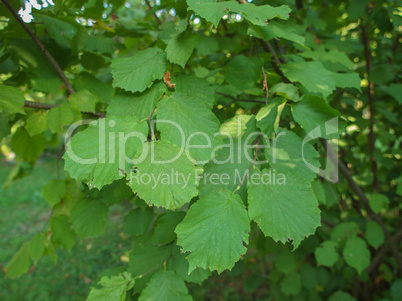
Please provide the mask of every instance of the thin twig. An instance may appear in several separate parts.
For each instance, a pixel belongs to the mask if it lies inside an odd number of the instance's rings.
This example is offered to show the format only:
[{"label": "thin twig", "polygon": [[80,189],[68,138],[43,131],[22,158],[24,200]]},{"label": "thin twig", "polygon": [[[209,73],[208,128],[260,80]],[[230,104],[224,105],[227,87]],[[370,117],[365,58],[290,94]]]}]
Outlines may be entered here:
[{"label": "thin twig", "polygon": [[[50,110],[53,108],[61,106],[61,104],[47,104],[36,102],[29,101],[25,101],[24,106],[24,107],[29,108],[37,109],[42,110]],[[105,114],[101,112],[82,112],[80,113],[85,114],[98,118],[104,118],[105,116]]]},{"label": "thin twig", "polygon": [[17,12],[11,5],[8,0],[2,0],[5,6],[28,34],[36,45],[42,52],[64,84],[66,87],[68,95],[76,93],[70,82],[65,75],[63,71],[53,57],[48,51],[44,45],[28,26],[22,19]]}]

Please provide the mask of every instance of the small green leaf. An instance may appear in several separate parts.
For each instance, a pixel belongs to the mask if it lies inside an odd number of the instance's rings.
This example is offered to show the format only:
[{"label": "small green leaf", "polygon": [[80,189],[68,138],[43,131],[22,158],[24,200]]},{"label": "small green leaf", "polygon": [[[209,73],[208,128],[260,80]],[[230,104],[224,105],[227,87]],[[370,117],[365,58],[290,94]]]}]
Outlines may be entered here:
[{"label": "small green leaf", "polygon": [[261,108],[257,114],[256,117],[258,127],[269,137],[271,137],[273,133],[276,133],[279,123],[281,114],[286,102],[286,100],[282,98],[276,98],[270,100],[267,105]]},{"label": "small green leaf", "polygon": [[30,242],[29,244],[30,256],[32,260],[34,265],[35,265],[42,256],[43,253],[45,249],[46,238],[46,234],[44,233],[37,233]]},{"label": "small green leaf", "polygon": [[342,291],[338,291],[334,293],[329,297],[329,301],[355,301],[357,300],[348,293]]},{"label": "small green leaf", "polygon": [[6,276],[10,278],[15,278],[20,276],[28,271],[31,265],[30,258],[30,243],[26,242],[18,251],[12,258],[8,265],[7,264],[6,272]]},{"label": "small green leaf", "polygon": [[34,136],[43,133],[47,128],[47,117],[48,111],[37,111],[39,112],[34,112],[30,115],[26,121],[25,128],[30,135],[30,136]]},{"label": "small green leaf", "polygon": [[370,252],[364,240],[356,236],[352,236],[354,237],[349,238],[346,243],[343,252],[343,256],[347,264],[356,269],[360,275],[370,264]]},{"label": "small green leaf", "polygon": [[339,256],[336,250],[336,243],[332,241],[324,241],[320,246],[316,248],[315,253],[315,257],[318,265],[328,266],[329,267],[333,266],[336,262],[338,260]]},{"label": "small green leaf", "polygon": [[101,286],[101,288],[92,288],[88,297],[86,301],[122,301],[126,300],[126,292],[131,289],[134,285],[134,280],[129,273],[126,272],[118,276],[106,277],[102,277],[99,283]]},{"label": "small green leaf", "polygon": [[71,212],[70,218],[72,225],[72,227],[75,231],[81,238],[94,237],[99,235],[104,232],[104,229],[107,218],[108,207],[100,200],[94,200],[82,199],[74,207]]},{"label": "small green leaf", "polygon": [[276,269],[282,273],[287,274],[295,270],[296,266],[296,260],[294,254],[286,249],[279,253],[274,262],[274,265]]},{"label": "small green leaf", "polygon": [[76,241],[76,236],[74,232],[71,228],[68,218],[68,216],[64,215],[55,215],[50,218],[51,239],[53,243],[60,245],[67,250],[70,251],[74,245]]},{"label": "small green leaf", "polygon": [[301,101],[292,105],[292,114],[296,122],[301,125],[308,135],[318,128],[320,133],[319,137],[327,139],[338,138],[340,133],[344,132],[345,126],[345,122],[340,118],[341,116],[340,112],[334,109],[323,99],[317,96],[309,95],[305,95]]},{"label": "small green leaf", "polygon": [[132,210],[124,217],[123,228],[126,235],[134,236],[138,236],[144,234],[148,229],[153,219],[153,210],[147,206],[144,211],[140,208],[136,208]]},{"label": "small green leaf", "polygon": [[49,112],[47,116],[47,121],[49,130],[54,133],[62,133],[63,131],[64,126],[71,124],[74,120],[73,113],[70,106],[68,105],[64,105],[58,107],[52,108]]},{"label": "small green leaf", "polygon": [[187,287],[185,285],[184,280],[173,271],[160,271],[154,274],[150,280],[146,288],[142,291],[140,296],[138,300],[141,301],[155,300],[168,301],[189,301],[193,300],[192,298],[188,293]]},{"label": "small green leaf", "polygon": [[178,244],[183,247],[183,252],[190,252],[187,258],[190,266],[189,273],[197,267],[208,268],[211,270],[217,270],[219,274],[226,269],[232,269],[234,265],[247,250],[244,244],[248,244],[248,233],[250,230],[250,222],[243,202],[239,196],[229,191],[222,189],[212,193],[198,200],[195,204],[191,206],[184,220],[177,226],[176,231],[178,238]]},{"label": "small green leaf", "polygon": [[167,58],[171,63],[177,64],[184,68],[194,49],[200,41],[200,38],[198,34],[194,33],[190,30],[188,30],[183,33],[177,35],[170,40],[166,48],[166,52]]},{"label": "small green leaf", "polygon": [[385,242],[385,238],[384,233],[382,229],[379,224],[373,221],[368,221],[366,225],[365,234],[364,236],[369,244],[376,249]]},{"label": "small green leaf", "polygon": [[179,211],[176,212],[168,211],[165,215],[161,216],[158,220],[155,227],[155,234],[153,240],[159,245],[167,244],[170,243],[176,239],[176,234],[174,231],[176,227],[183,219],[185,215],[185,212]]},{"label": "small green leaf", "polygon": [[180,276],[187,282],[192,282],[200,284],[205,280],[211,275],[211,271],[201,268],[197,268],[190,273],[189,272],[189,264],[186,258],[190,253],[184,253],[180,251],[180,247],[176,245],[173,249],[172,256],[168,263],[168,268],[171,268]]},{"label": "small green leaf", "polygon": [[42,153],[46,146],[46,139],[43,134],[35,135],[32,138],[24,128],[20,127],[13,135],[11,140],[11,144],[12,148],[16,155],[18,159],[21,159],[28,162],[35,162]]},{"label": "small green leaf", "polygon": [[262,69],[263,63],[262,59],[255,57],[249,58],[240,54],[233,59],[226,65],[225,72],[225,77],[227,82],[233,86],[240,90],[244,90],[248,88],[253,88],[256,84],[258,80],[262,77]]},{"label": "small green leaf", "polygon": [[87,90],[82,90],[70,96],[70,103],[74,106],[80,111],[82,112],[86,112],[95,113],[96,109],[95,111],[96,104],[98,101],[97,97],[91,93]]},{"label": "small green leaf", "polygon": [[286,275],[280,283],[280,286],[281,290],[285,296],[295,296],[299,294],[302,288],[301,276],[297,273],[291,273],[293,274]]},{"label": "small green leaf", "polygon": [[300,98],[298,88],[291,84],[282,83],[278,83],[270,88],[269,91],[270,95],[276,94],[279,96],[281,96],[294,101],[296,102],[300,100]]},{"label": "small green leaf", "polygon": [[389,200],[385,195],[381,194],[373,194],[369,196],[369,205],[372,210],[376,213],[380,213],[382,209],[387,209],[389,204]]},{"label": "small green leaf", "polygon": [[25,98],[22,93],[20,89],[2,84],[0,86],[0,112],[3,112],[3,110],[10,113],[20,113],[25,114],[23,108],[25,102]]},{"label": "small green leaf", "polygon": [[46,201],[52,206],[53,206],[59,202],[63,198],[66,193],[66,185],[64,180],[60,180],[54,179],[50,181],[46,185],[43,190],[43,196]]},{"label": "small green leaf", "polygon": [[114,79],[113,86],[118,87],[131,92],[141,92],[150,87],[156,79],[162,79],[163,75],[166,70],[166,55],[162,50],[156,47],[155,47],[137,52],[134,56],[114,59],[111,64],[112,72]]}]

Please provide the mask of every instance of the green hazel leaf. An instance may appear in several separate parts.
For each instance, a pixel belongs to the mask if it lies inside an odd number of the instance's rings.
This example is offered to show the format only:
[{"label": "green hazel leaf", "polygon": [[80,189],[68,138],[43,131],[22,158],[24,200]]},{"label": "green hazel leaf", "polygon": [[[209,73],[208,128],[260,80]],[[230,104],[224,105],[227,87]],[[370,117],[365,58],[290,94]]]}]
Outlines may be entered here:
[{"label": "green hazel leaf", "polygon": [[294,172],[283,173],[281,177],[270,170],[264,169],[263,171],[255,170],[251,172],[248,184],[248,207],[249,217],[257,223],[265,235],[271,237],[276,241],[280,241],[285,244],[289,239],[293,241],[294,248],[297,248],[303,239],[315,233],[316,228],[320,226],[320,211],[318,208],[318,204],[310,184],[303,176]]},{"label": "green hazel leaf", "polygon": [[300,292],[302,288],[302,282],[301,277],[299,273],[294,273],[287,275],[281,280],[280,285],[281,290],[285,296],[297,296]]},{"label": "green hazel leaf", "polygon": [[397,84],[393,83],[395,84],[390,84],[390,85],[384,88],[385,92],[394,98],[400,104],[402,104],[402,84]]},{"label": "green hazel leaf", "polygon": [[100,288],[92,288],[88,297],[86,301],[122,301],[126,300],[126,292],[133,288],[135,281],[129,273],[125,272],[120,275],[109,277],[106,276],[102,277],[98,284],[102,287]]},{"label": "green hazel leaf", "polygon": [[186,203],[190,202],[192,198],[198,195],[197,184],[197,174],[195,166],[189,159],[189,155],[184,150],[165,141],[153,141],[148,143],[143,144],[141,155],[134,159],[134,169],[129,176],[129,185],[135,193],[149,204],[166,208],[171,210],[180,208]]},{"label": "green hazel leaf", "polygon": [[166,52],[167,59],[172,63],[179,65],[184,68],[192,53],[194,49],[200,41],[200,36],[197,34],[192,32],[192,30],[188,30],[183,33],[177,35],[170,40],[165,50]]},{"label": "green hazel leaf", "polygon": [[142,291],[147,283],[154,273],[162,269],[164,262],[168,260],[171,256],[172,247],[171,245],[163,246],[156,246],[151,243],[151,236],[149,235],[136,240],[134,245],[130,254],[130,260],[128,270],[134,277],[141,276],[141,278],[137,278],[134,290],[137,291]]},{"label": "green hazel leaf", "polygon": [[148,89],[141,93],[132,93],[128,92],[115,95],[112,99],[110,104],[107,109],[108,115],[123,116],[135,116],[138,120],[142,120],[148,117],[156,106],[157,103],[162,97],[166,91],[166,86],[163,82],[159,82],[154,84]]},{"label": "green hazel leaf", "polygon": [[364,236],[369,244],[370,245],[376,249],[380,246],[385,242],[385,238],[384,233],[382,229],[379,225],[379,224],[373,221],[368,221],[366,225],[366,228]]},{"label": "green hazel leaf", "polygon": [[332,49],[328,51],[327,51],[323,48],[318,48],[313,51],[314,50],[306,50],[302,52],[299,53],[300,56],[305,58],[309,58],[314,60],[325,61],[342,64],[344,67],[349,68],[349,69],[354,67],[355,65],[344,52],[342,52],[336,49]]},{"label": "green hazel leaf", "polygon": [[310,92],[322,93],[323,97],[325,98],[333,92],[336,88],[335,81],[333,77],[333,72],[325,69],[321,62],[309,62],[300,61],[296,62],[290,62],[285,64],[280,67],[285,76],[292,82],[299,82]]},{"label": "green hazel leaf", "polygon": [[259,26],[251,25],[249,29],[248,33],[262,39],[266,41],[276,38],[282,38],[299,44],[305,46],[305,37],[297,33],[295,28],[294,28],[287,22],[284,24],[274,21],[270,21],[268,26]]},{"label": "green hazel leaf", "polygon": [[110,100],[114,94],[114,90],[112,86],[108,83],[102,81],[93,75],[87,72],[82,72],[76,76],[74,82],[73,81],[74,87],[77,91],[87,90],[98,98],[101,102],[109,104]]},{"label": "green hazel leaf", "polygon": [[343,244],[344,241],[350,237],[359,233],[359,226],[354,222],[347,221],[349,222],[344,222],[339,224],[334,227],[331,233],[331,240],[335,241],[339,245]]},{"label": "green hazel leaf", "polygon": [[279,96],[281,96],[294,101],[296,102],[300,100],[299,92],[297,88],[291,84],[282,83],[278,83],[270,88],[269,91],[270,95],[276,94]]},{"label": "green hazel leaf", "polygon": [[11,116],[7,113],[0,113],[0,142],[1,142],[3,138],[7,137],[11,132],[11,128],[9,124],[10,119],[11,121]]},{"label": "green hazel leaf", "polygon": [[391,300],[395,300],[400,301],[402,298],[402,278],[398,278],[400,279],[396,279],[392,284],[390,289],[390,293],[393,299]]},{"label": "green hazel leaf", "polygon": [[37,233],[32,239],[29,244],[30,256],[34,265],[38,262],[44,252],[45,248],[46,238],[46,234],[44,233]]},{"label": "green hazel leaf", "polygon": [[337,261],[339,257],[338,252],[337,254],[336,248],[337,244],[335,242],[331,241],[325,241],[319,246],[315,249],[315,257],[318,265],[321,265],[330,267],[334,265]]},{"label": "green hazel leaf", "polygon": [[336,87],[343,88],[355,88],[360,91],[361,91],[361,80],[358,73],[352,72],[354,73],[333,73],[333,75],[332,76],[335,82]]},{"label": "green hazel leaf", "polygon": [[130,211],[124,218],[123,224],[124,234],[132,236],[138,236],[144,234],[149,228],[153,220],[153,212],[152,208],[147,207],[143,210],[140,208],[136,208]]},{"label": "green hazel leaf", "polygon": [[356,269],[360,275],[369,265],[371,256],[370,252],[364,240],[356,236],[353,236],[348,239],[343,250],[343,256],[347,264]]},{"label": "green hazel leaf", "polygon": [[26,273],[29,269],[31,265],[30,256],[30,243],[26,242],[11,259],[6,268],[6,277],[11,278],[16,278]]},{"label": "green hazel leaf", "polygon": [[70,96],[70,103],[74,106],[80,111],[82,112],[86,112],[95,113],[96,111],[96,104],[98,101],[97,97],[87,90],[81,90]]},{"label": "green hazel leaf", "polygon": [[7,112],[14,114],[14,113],[18,113],[25,114],[23,107],[24,107],[25,99],[20,89],[2,84],[1,86],[0,84],[0,112],[6,111]]},{"label": "green hazel leaf", "polygon": [[369,205],[372,210],[376,213],[380,213],[382,209],[387,209],[389,204],[389,199],[383,194],[371,194],[373,195],[369,195]]},{"label": "green hazel leaf", "polygon": [[244,245],[248,243],[248,233],[250,230],[250,222],[243,202],[238,195],[226,190],[221,189],[199,199],[196,203],[192,205],[183,221],[177,226],[176,231],[178,238],[178,245],[182,246],[184,252],[191,252],[187,257],[189,264],[189,272],[192,272],[196,267],[207,268],[211,270],[217,270],[219,274],[227,269],[231,270],[240,257],[245,254],[247,249]]},{"label": "green hazel leaf", "polygon": [[215,27],[217,27],[221,18],[225,15],[231,13],[239,13],[246,19],[253,24],[262,26],[267,24],[266,21],[275,18],[288,19],[290,11],[291,11],[289,7],[285,5],[278,7],[274,7],[267,5],[256,6],[253,4],[248,3],[244,4],[239,4],[238,2],[234,1],[217,2],[217,0],[200,1],[198,0],[187,0],[188,10],[192,10],[201,17],[208,21],[213,23]]},{"label": "green hazel leaf", "polygon": [[301,125],[307,134],[311,133],[318,128],[320,133],[319,136],[326,139],[338,138],[340,133],[344,132],[346,124],[341,118],[341,113],[330,106],[325,100],[320,97],[311,95],[304,95],[301,101],[292,105],[292,114],[296,122]]},{"label": "green hazel leaf", "polygon": [[63,127],[72,123],[74,119],[73,113],[71,108],[70,105],[66,104],[65,105],[53,108],[50,110],[47,116],[47,124],[50,131],[54,133],[63,133]]},{"label": "green hazel leaf", "polygon": [[43,22],[50,36],[61,46],[67,48],[71,48],[71,43],[73,38],[77,35],[78,31],[77,26],[75,26],[69,22],[66,22],[66,19],[62,18],[56,18],[35,12],[34,16],[35,20]]},{"label": "green hazel leaf", "polygon": [[74,245],[76,241],[76,235],[72,229],[69,220],[68,216],[64,215],[55,215],[50,218],[51,239],[54,244],[59,245],[66,249],[66,250],[70,251]]},{"label": "green hazel leaf", "polygon": [[25,128],[31,137],[42,133],[47,129],[47,117],[48,111],[36,111],[38,112],[33,112],[27,119],[26,121]]},{"label": "green hazel leaf", "polygon": [[213,149],[222,143],[221,135],[216,135],[219,131],[220,122],[217,118],[205,104],[190,96],[176,92],[172,96],[163,98],[159,103],[157,114],[157,126],[161,133],[162,140],[171,142],[176,145],[187,149],[192,157],[201,164],[206,163],[211,157]]},{"label": "green hazel leaf", "polygon": [[52,206],[60,202],[61,199],[65,196],[66,192],[66,184],[64,180],[60,180],[54,179],[47,183],[43,190],[43,196],[46,201]]},{"label": "green hazel leaf", "polygon": [[179,276],[173,271],[160,271],[154,274],[150,280],[146,288],[142,291],[140,296],[138,300],[141,301],[155,300],[166,301],[175,301],[179,300],[184,301],[190,301],[194,299],[189,294],[183,278]]},{"label": "green hazel leaf", "polygon": [[82,199],[74,206],[70,214],[70,218],[74,231],[82,238],[94,237],[99,235],[103,233],[107,218],[108,208],[102,201],[98,200]]},{"label": "green hazel leaf", "polygon": [[298,136],[294,133],[283,129],[282,128],[271,142],[271,145],[265,149],[266,156],[269,161],[269,163],[277,172],[290,174],[291,173],[295,173],[310,182],[317,176],[310,168],[314,169],[320,166],[318,159],[319,155],[312,145],[308,143],[303,144],[303,139]]},{"label": "green hazel leaf", "polygon": [[112,116],[114,115],[91,122],[86,129],[74,135],[68,142],[66,146],[66,152],[63,157],[65,161],[65,170],[68,171],[71,177],[77,180],[87,182],[90,188],[96,188],[100,190],[103,186],[111,183],[125,176],[125,173],[130,171],[132,164],[132,160],[137,150],[143,143],[147,139],[148,127],[146,122],[139,122],[135,116]]},{"label": "green hazel leaf", "polygon": [[167,264],[167,268],[173,270],[187,282],[191,282],[201,284],[205,280],[211,275],[211,271],[201,268],[197,268],[190,273],[189,272],[189,264],[186,258],[190,253],[184,253],[180,251],[180,247],[176,245],[173,248],[172,257]]},{"label": "green hazel leaf", "polygon": [[261,131],[269,137],[271,137],[274,132],[275,134],[279,126],[280,117],[283,109],[287,101],[283,98],[274,98],[269,101],[267,105],[261,108],[258,112],[256,116],[257,124]]},{"label": "green hazel leaf", "polygon": [[329,297],[329,301],[355,301],[357,300],[348,293],[342,291],[338,291],[334,293]]},{"label": "green hazel leaf", "polygon": [[155,234],[153,240],[156,244],[161,245],[167,244],[173,242],[177,237],[174,231],[176,227],[183,219],[186,214],[181,211],[173,212],[175,211],[168,211],[165,215],[161,216],[157,221],[155,228]]},{"label": "green hazel leaf", "polygon": [[24,128],[20,127],[13,135],[11,139],[11,144],[12,148],[18,159],[21,159],[28,162],[35,162],[42,153],[46,146],[46,139],[43,133],[35,136],[31,137],[28,133]]},{"label": "green hazel leaf", "polygon": [[295,270],[296,266],[296,259],[293,253],[288,250],[289,249],[284,249],[279,253],[274,262],[274,265],[276,269],[282,273],[287,274]]},{"label": "green hazel leaf", "polygon": [[210,86],[208,81],[204,79],[194,76],[178,74],[180,75],[172,77],[172,82],[176,85],[174,90],[178,93],[184,94],[188,97],[190,97],[198,102],[202,102],[211,109],[215,100],[214,95],[215,97],[215,92]]},{"label": "green hazel leaf", "polygon": [[225,78],[228,83],[235,87],[239,90],[244,90],[248,88],[252,88],[262,76],[263,59],[255,57],[249,58],[242,55],[238,55],[227,64],[225,70]]},{"label": "green hazel leaf", "polygon": [[139,51],[131,57],[128,57],[113,59],[111,66],[114,80],[113,85],[114,87],[118,87],[131,92],[142,92],[151,86],[155,80],[162,79],[163,75],[166,70],[166,55],[162,50],[156,47],[152,47],[145,50]]}]

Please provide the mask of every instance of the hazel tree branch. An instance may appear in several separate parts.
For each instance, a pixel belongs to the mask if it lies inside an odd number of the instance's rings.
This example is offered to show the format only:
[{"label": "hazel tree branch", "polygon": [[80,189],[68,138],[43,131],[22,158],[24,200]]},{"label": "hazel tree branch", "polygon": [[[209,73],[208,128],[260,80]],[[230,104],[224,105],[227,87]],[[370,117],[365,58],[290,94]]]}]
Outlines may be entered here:
[{"label": "hazel tree branch", "polygon": [[[36,102],[29,101],[25,101],[24,106],[24,107],[29,108],[41,110],[50,110],[53,108],[61,106],[60,104],[47,104]],[[80,112],[84,114],[90,115],[97,118],[104,118],[105,116],[105,114],[101,112],[94,112],[96,113],[90,112]]]},{"label": "hazel tree branch", "polygon": [[11,5],[8,0],[1,0],[9,11],[17,21],[23,28],[31,38],[36,45],[41,51],[49,62],[55,71],[66,87],[68,95],[75,94],[75,90],[59,65],[44,45],[34,33],[22,19],[15,9]]}]

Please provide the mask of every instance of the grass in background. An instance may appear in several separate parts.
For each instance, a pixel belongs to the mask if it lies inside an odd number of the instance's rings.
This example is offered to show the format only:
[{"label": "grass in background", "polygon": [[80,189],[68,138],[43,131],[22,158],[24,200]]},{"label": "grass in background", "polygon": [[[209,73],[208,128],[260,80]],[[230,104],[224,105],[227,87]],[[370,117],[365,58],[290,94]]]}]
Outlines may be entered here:
[{"label": "grass in background", "polygon": [[120,258],[125,245],[130,244],[129,240],[124,241],[120,236],[122,222],[120,219],[123,214],[117,214],[121,207],[113,206],[110,211],[110,217],[113,222],[108,222],[105,234],[93,239],[87,239],[75,245],[70,253],[63,249],[57,248],[58,260],[56,265],[47,257],[41,258],[36,267],[32,267],[28,274],[15,279],[5,279],[4,269],[12,257],[24,243],[32,238],[36,233],[47,229],[51,206],[42,198],[42,190],[49,180],[56,178],[56,160],[52,158],[37,163],[31,174],[15,181],[5,190],[3,186],[14,165],[4,162],[0,162],[0,239],[1,243],[0,254],[0,268],[3,272],[0,278],[0,300],[14,301],[29,300],[85,300],[91,287],[99,280],[102,271],[105,275],[104,270],[113,267],[117,269],[122,265]]}]

